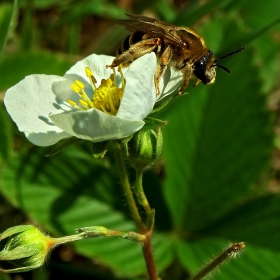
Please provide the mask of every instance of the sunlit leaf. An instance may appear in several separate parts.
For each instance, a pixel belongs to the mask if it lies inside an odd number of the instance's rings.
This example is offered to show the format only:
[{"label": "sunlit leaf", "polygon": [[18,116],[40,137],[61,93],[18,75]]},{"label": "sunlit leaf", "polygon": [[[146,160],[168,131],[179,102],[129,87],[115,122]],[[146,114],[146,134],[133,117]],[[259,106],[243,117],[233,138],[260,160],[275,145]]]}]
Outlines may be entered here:
[{"label": "sunlit leaf", "polygon": [[[86,160],[68,156],[65,158],[64,150],[57,155],[47,159],[38,154],[29,154],[25,157],[14,157],[11,164],[4,169],[2,173],[1,192],[16,206],[28,213],[33,220],[41,224],[54,235],[58,236],[74,234],[75,229],[95,225],[104,226],[110,229],[125,231],[136,231],[132,221],[123,214],[101,199],[102,195],[98,189],[120,188],[114,181],[114,173],[99,164],[95,164],[90,154]],[[146,267],[142,255],[141,245],[130,241],[112,238],[99,238],[77,242],[73,245],[80,254],[95,259],[114,270],[117,275],[133,276],[145,273]],[[155,252],[155,257],[159,270],[165,268],[172,260],[173,253],[171,240],[163,235],[155,234],[153,241]],[[77,148],[72,146],[73,156]],[[115,200],[121,199],[115,196]]]},{"label": "sunlit leaf", "polygon": [[[269,125],[270,114],[264,109],[265,98],[260,91],[260,83],[255,66],[250,61],[252,57],[249,51],[244,51],[226,63],[232,71],[231,76],[217,68],[217,80],[215,84],[210,86],[199,85],[196,89],[190,89],[189,95],[183,96],[180,101],[175,104],[173,109],[168,116],[168,125],[165,129],[164,157],[166,161],[167,178],[165,184],[165,195],[178,228],[194,229],[201,228],[222,215],[232,207],[240,197],[250,189],[251,185],[258,177],[270,155],[272,147],[272,131]],[[246,67],[243,65],[246,60]]]}]

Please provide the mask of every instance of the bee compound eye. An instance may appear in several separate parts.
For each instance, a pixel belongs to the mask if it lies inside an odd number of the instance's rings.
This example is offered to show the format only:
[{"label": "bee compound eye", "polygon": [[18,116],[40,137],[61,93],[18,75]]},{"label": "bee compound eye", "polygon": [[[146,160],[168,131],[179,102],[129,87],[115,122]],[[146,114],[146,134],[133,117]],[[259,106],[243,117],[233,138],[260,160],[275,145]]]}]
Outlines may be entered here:
[{"label": "bee compound eye", "polygon": [[206,69],[206,65],[203,59],[202,59],[198,61],[194,64],[193,71],[194,75],[205,84],[207,83],[207,76]]}]

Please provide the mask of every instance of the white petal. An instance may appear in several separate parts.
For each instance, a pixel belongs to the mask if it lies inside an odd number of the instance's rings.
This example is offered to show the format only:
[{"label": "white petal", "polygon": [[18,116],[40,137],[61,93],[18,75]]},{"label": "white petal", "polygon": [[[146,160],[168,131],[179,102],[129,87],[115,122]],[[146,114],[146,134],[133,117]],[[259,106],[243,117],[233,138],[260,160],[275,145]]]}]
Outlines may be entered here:
[{"label": "white petal", "polygon": [[109,140],[120,139],[131,135],[142,128],[144,122],[140,120],[129,120],[125,119],[115,116],[111,116],[100,111],[96,109],[91,109],[85,111],[67,112],[50,116],[51,120],[58,126],[63,130],[74,136],[82,139],[89,140],[95,142],[99,142]]},{"label": "white petal", "polygon": [[106,79],[109,78],[112,73],[112,69],[108,68],[106,68],[106,65],[110,65],[115,57],[110,56],[93,54],[78,62],[68,70],[64,76],[66,78],[73,81],[76,79],[80,80],[81,82],[89,84],[89,80],[85,73],[85,68],[88,67],[92,70],[93,74],[97,81],[97,86],[99,85],[102,79]]},{"label": "white petal", "polygon": [[132,63],[129,67],[125,75],[126,83],[124,94],[121,103],[117,116],[122,118],[136,120],[141,120],[145,118],[152,110],[156,101],[156,94],[154,82],[154,76],[156,69],[156,57],[154,53],[149,53],[139,58]]},{"label": "white petal", "polygon": [[59,104],[64,104],[67,108],[68,106],[68,110],[72,110],[74,108],[66,101],[69,100],[69,99],[77,103],[79,103],[79,100],[82,98],[76,92],[75,93],[71,87],[71,85],[75,82],[64,78],[60,78],[60,80],[58,81],[53,82],[52,86],[52,90],[53,94],[57,97],[55,101]]},{"label": "white petal", "polygon": [[[27,77],[23,80],[8,90],[5,95],[4,102],[8,112],[17,125],[19,130],[25,133],[26,137],[32,142],[37,145],[42,146],[52,145],[53,144],[61,139],[70,137],[70,135],[54,125],[48,117],[50,113],[59,113],[64,111],[68,108],[62,103],[58,104],[56,96],[52,93],[52,83],[56,81],[65,80],[62,78],[57,76],[37,75],[32,75]],[[38,138],[33,134],[40,133]]]},{"label": "white petal", "polygon": [[32,143],[38,146],[49,146],[54,144],[61,140],[71,137],[73,137],[71,135],[66,132],[62,131],[61,133],[58,133],[54,131],[49,131],[45,133],[25,133],[27,139]]},{"label": "white petal", "polygon": [[78,80],[84,84],[86,93],[90,97],[88,98],[92,98],[93,92],[92,87],[90,83],[89,78],[86,76],[85,69],[87,67],[91,69],[96,80],[96,86],[98,87],[100,84],[102,79],[106,79],[109,78],[112,73],[112,69],[108,68],[106,68],[106,65],[110,65],[115,57],[110,56],[93,54],[78,62],[68,70],[64,76],[67,79],[73,82],[76,80]]},{"label": "white petal", "polygon": [[177,71],[170,67],[167,68],[162,80],[163,82],[162,87],[163,85],[163,89],[158,99],[158,101],[171,94],[175,92],[175,91],[182,83],[182,75],[181,71]]}]

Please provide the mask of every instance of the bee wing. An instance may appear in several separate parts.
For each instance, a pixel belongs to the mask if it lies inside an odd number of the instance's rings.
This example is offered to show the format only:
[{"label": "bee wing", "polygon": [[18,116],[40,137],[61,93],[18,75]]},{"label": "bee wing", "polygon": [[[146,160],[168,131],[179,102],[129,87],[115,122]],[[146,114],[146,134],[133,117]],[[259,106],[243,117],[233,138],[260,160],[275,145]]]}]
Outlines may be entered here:
[{"label": "bee wing", "polygon": [[174,29],[177,29],[177,27],[171,24],[151,18],[145,16],[129,14],[125,14],[131,18],[132,19],[116,20],[118,24],[123,26],[129,31],[133,32],[137,31],[141,31],[145,33],[153,35],[157,37],[163,38],[170,43],[178,46],[185,47],[185,44],[181,37],[174,33]]}]

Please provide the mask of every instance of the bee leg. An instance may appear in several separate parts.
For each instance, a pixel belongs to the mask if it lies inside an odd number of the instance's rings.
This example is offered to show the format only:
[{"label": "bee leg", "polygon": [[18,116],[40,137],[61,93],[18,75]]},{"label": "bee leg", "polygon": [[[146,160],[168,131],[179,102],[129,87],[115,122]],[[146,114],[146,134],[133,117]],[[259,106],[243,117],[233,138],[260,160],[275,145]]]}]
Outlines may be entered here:
[{"label": "bee leg", "polygon": [[146,39],[136,43],[129,48],[129,49],[125,51],[121,54],[116,56],[111,65],[107,65],[106,68],[110,67],[111,68],[116,67],[121,64],[128,65],[138,58],[148,53],[150,53],[154,51],[157,52],[157,48],[159,47],[161,43],[161,39],[159,38],[149,38],[151,39]]},{"label": "bee leg", "polygon": [[158,95],[160,94],[159,83],[162,76],[163,76],[168,64],[170,63],[171,58],[172,54],[172,50],[169,45],[163,52],[160,58],[160,63],[157,68],[156,71],[154,79],[155,83],[156,90],[156,94]]},{"label": "bee leg", "polygon": [[195,87],[202,81],[197,78],[194,84],[193,83],[193,87]]},{"label": "bee leg", "polygon": [[182,84],[178,93],[180,96],[183,92],[185,88],[186,89],[189,83],[190,79],[192,75],[192,66],[188,64],[187,64],[182,71],[183,76],[183,80]]}]

